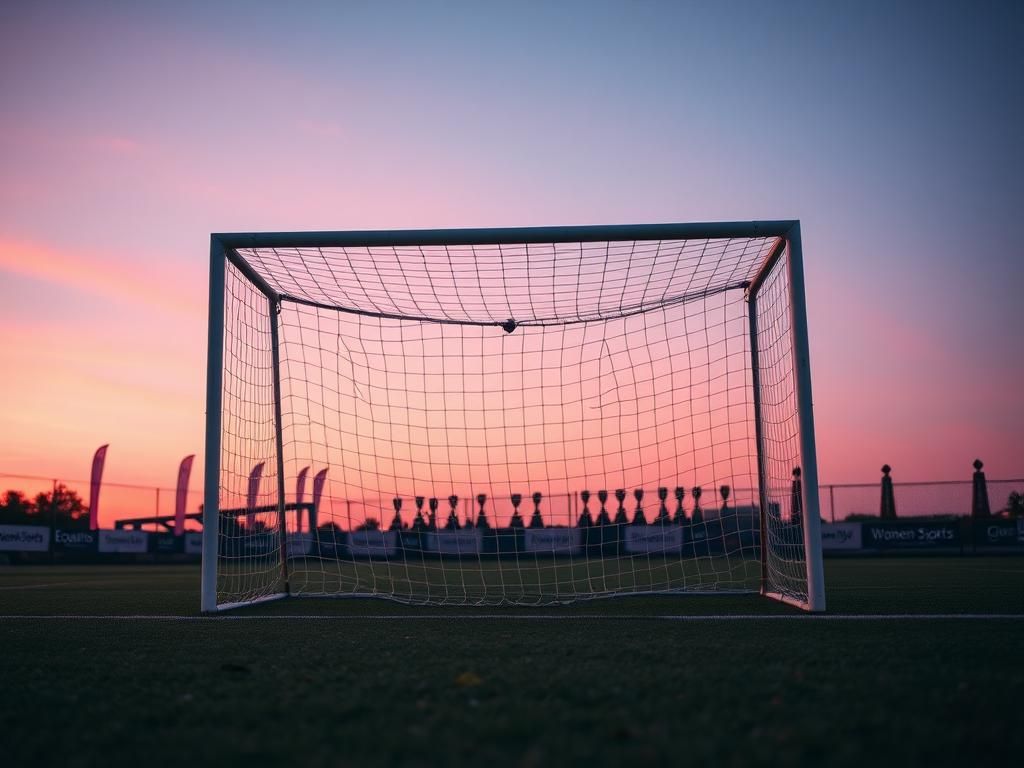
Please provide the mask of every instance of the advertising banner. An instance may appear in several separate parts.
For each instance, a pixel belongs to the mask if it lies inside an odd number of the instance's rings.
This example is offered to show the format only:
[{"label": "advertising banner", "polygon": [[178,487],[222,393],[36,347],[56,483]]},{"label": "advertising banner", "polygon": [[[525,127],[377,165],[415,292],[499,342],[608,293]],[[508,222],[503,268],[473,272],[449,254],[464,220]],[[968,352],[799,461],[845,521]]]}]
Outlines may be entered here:
[{"label": "advertising banner", "polygon": [[287,540],[287,553],[289,557],[303,557],[308,555],[312,552],[314,540],[314,535],[307,533],[296,533],[294,534],[289,534]]},{"label": "advertising banner", "polygon": [[256,533],[246,535],[241,537],[240,541],[243,552],[248,555],[261,556],[265,556],[276,553],[278,549],[278,535],[275,533]]},{"label": "advertising banner", "polygon": [[148,549],[148,533],[134,530],[99,530],[98,535],[98,552],[103,553],[112,553],[133,554],[146,553]]},{"label": "advertising banner", "polygon": [[184,551],[186,555],[202,555],[202,534],[195,532],[186,532],[184,535]]},{"label": "advertising banner", "polygon": [[359,557],[380,557],[393,556],[397,549],[397,533],[389,531],[369,530],[367,531],[354,531],[348,534],[348,550],[351,555]]},{"label": "advertising banner", "polygon": [[183,553],[183,537],[168,533],[157,533],[150,536],[151,550],[158,555],[174,555]]},{"label": "advertising banner", "polygon": [[318,554],[323,557],[346,557],[346,550],[347,534],[332,527],[325,527],[317,530],[316,535],[316,542]]},{"label": "advertising banner", "polygon": [[998,519],[973,521],[973,538],[975,546],[979,548],[995,548],[1016,550],[1024,548],[1024,518],[1016,520]]},{"label": "advertising banner", "polygon": [[533,552],[555,554],[575,554],[579,551],[581,540],[581,531],[577,528],[535,528],[537,529],[525,529],[523,541],[525,550]]},{"label": "advertising banner", "polygon": [[421,532],[407,530],[403,530],[397,533],[399,537],[398,542],[403,549],[410,550],[417,550],[422,549],[423,544]]},{"label": "advertising banner", "polygon": [[50,529],[46,526],[34,526],[0,525],[0,551],[39,552],[45,552],[49,550],[50,540]]},{"label": "advertising banner", "polygon": [[862,522],[862,544],[864,548],[875,549],[930,549],[959,548],[961,544],[960,528],[959,521],[953,520],[946,522]]},{"label": "advertising banner", "polygon": [[53,542],[55,550],[71,554],[95,553],[97,548],[98,531],[86,530],[65,530],[58,527],[54,532]]},{"label": "advertising banner", "polygon": [[821,523],[822,549],[826,551],[841,550],[860,550],[862,546],[862,527],[860,523]]},{"label": "advertising banner", "polygon": [[683,544],[683,528],[678,525],[630,525],[625,527],[625,552],[633,554],[673,552],[679,552]]},{"label": "advertising banner", "polygon": [[476,554],[480,552],[482,547],[482,533],[479,529],[440,531],[425,534],[425,547],[427,551],[443,554]]},{"label": "advertising banner", "polygon": [[687,537],[690,542],[705,542],[709,537],[709,528],[707,523],[691,523],[687,526],[688,530],[688,535]]}]

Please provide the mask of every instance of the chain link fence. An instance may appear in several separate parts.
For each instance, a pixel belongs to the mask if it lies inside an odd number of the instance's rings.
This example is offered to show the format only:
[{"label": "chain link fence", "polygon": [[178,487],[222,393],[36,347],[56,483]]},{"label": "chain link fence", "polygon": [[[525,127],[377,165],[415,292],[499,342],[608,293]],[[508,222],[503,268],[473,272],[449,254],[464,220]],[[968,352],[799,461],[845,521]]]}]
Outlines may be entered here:
[{"label": "chain link fence", "polygon": [[[897,518],[944,516],[969,517],[972,509],[972,481],[894,482]],[[105,481],[101,487],[100,528],[114,528],[116,521],[144,517],[166,517],[174,514],[175,492],[174,488],[110,482]],[[826,522],[844,522],[852,516],[878,517],[881,503],[880,483],[828,484],[819,486],[821,518]],[[89,481],[0,473],[0,496],[9,490],[23,492],[30,500],[40,493],[50,494],[57,485],[64,485],[80,495],[84,504],[88,504]],[[359,502],[325,498],[325,503],[333,503],[340,518],[361,522],[367,516],[373,516],[386,525],[393,515],[390,499]],[[571,525],[583,509],[577,494],[547,496],[543,503],[546,522],[557,525]],[[1011,493],[1024,494],[1024,479],[986,481],[992,514],[1008,510]],[[513,511],[511,501],[501,498],[487,500],[486,512],[504,523]],[[654,520],[660,504],[653,487],[644,494],[643,506],[649,520]],[[201,510],[202,490],[196,485],[188,494],[186,513],[193,514]],[[742,506],[756,503],[754,492],[734,489],[729,504]],[[479,510],[473,498],[459,499],[459,518],[476,517]],[[702,499],[705,511],[713,512],[720,503],[715,489],[707,489],[706,498]],[[406,499],[401,516],[410,520],[416,511],[410,499]],[[532,502],[526,493],[520,511],[528,517],[533,510]],[[632,517],[636,504],[631,488],[624,505]],[[596,516],[600,505],[593,490],[588,509]],[[610,495],[606,508],[613,516],[619,503]],[[449,509],[446,498],[441,500],[439,514],[447,517]],[[689,514],[694,503],[687,488],[686,510]],[[199,522],[187,521],[188,530],[200,530]],[[675,501],[670,497],[666,505],[674,513]],[[148,525],[147,530],[161,530],[160,526]]]},{"label": "chain link fence", "polygon": [[[967,517],[971,515],[973,486],[972,481],[936,481],[932,482],[893,482],[897,518],[907,518],[934,516]],[[843,522],[854,516],[879,516],[881,502],[881,483],[868,484],[841,484],[823,485],[819,487],[821,518],[827,522]],[[991,512],[995,514],[1008,509],[1010,493],[1024,494],[1024,479],[1011,480],[987,480],[987,487]]]}]

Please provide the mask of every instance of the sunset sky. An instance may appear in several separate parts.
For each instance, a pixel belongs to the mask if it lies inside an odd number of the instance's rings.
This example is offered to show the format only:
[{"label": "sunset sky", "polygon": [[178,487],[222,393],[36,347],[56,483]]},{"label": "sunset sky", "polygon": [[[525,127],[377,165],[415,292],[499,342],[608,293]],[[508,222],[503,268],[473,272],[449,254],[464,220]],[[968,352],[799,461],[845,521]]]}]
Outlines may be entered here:
[{"label": "sunset sky", "polygon": [[989,477],[1024,477],[1024,242],[1016,228],[1024,193],[1024,14],[1019,3],[760,2],[680,3],[305,3],[298,7],[253,3],[16,3],[0,13],[0,360],[0,473],[87,478],[93,449],[108,442],[107,480],[172,486],[181,456],[199,453],[192,488],[202,484],[208,243],[212,231],[508,226],[800,218],[803,227],[820,474],[823,482],[875,481],[884,461],[901,480],[966,479],[974,457],[984,458]]}]

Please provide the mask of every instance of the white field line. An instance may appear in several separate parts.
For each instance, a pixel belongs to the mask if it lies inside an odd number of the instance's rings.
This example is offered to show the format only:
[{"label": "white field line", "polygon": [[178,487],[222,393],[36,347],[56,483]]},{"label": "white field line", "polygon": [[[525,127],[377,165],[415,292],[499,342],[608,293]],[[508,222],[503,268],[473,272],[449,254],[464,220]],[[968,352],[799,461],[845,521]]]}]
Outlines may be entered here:
[{"label": "white field line", "polygon": [[[44,583],[36,584],[28,584],[18,585],[0,586],[0,590],[15,590],[48,588],[52,587],[73,585],[77,586],[91,582],[71,581],[65,582]],[[105,581],[94,581],[90,583],[109,583]]]},{"label": "white field line", "polygon": [[33,615],[26,614],[0,615],[0,621],[18,620],[147,621],[188,622],[271,621],[467,621],[490,620],[525,621],[568,621],[591,620],[614,621],[663,621],[692,623],[715,622],[802,621],[817,622],[878,621],[919,621],[950,620],[965,621],[1024,620],[1024,614],[973,613],[957,614],[853,614],[693,615],[577,614],[444,614],[430,615],[406,614],[366,616],[362,615],[284,615],[109,615],[55,614]]}]

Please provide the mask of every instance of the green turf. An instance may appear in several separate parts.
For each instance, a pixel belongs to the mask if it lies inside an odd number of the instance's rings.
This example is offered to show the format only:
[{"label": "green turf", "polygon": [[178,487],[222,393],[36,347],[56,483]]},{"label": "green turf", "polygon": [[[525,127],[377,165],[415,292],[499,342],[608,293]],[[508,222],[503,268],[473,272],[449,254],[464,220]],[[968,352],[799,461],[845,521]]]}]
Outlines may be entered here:
[{"label": "green turf", "polygon": [[[678,622],[636,617],[687,613],[796,614],[794,610],[754,597],[603,599],[560,609],[503,609],[509,615],[551,613],[576,617],[567,621],[450,618],[381,620],[382,615],[438,616],[437,610],[366,600],[293,600],[270,603],[235,615],[295,613],[343,615],[343,620],[200,621],[7,619],[0,624],[0,724],[2,765],[221,764],[371,765],[604,765],[674,763],[848,765],[1010,765],[1024,755],[1022,647],[1024,620],[749,621]],[[826,564],[830,613],[1024,613],[1024,558],[829,559]],[[196,614],[199,571],[192,567],[65,567],[0,568],[0,614]],[[499,610],[444,608],[444,617],[471,617]]]},{"label": "green turf", "polygon": [[[454,605],[562,605],[584,595],[616,595],[685,590],[691,592],[709,591],[758,592],[762,568],[759,560],[740,557],[687,557],[643,556],[588,558],[463,559],[449,558],[353,561],[309,558],[290,563],[290,593],[304,596],[370,594],[388,594],[403,602]],[[284,591],[279,566],[267,563],[254,576],[252,568],[229,570],[221,577],[220,592],[230,596],[221,602],[233,602],[255,587],[270,593]]]}]

